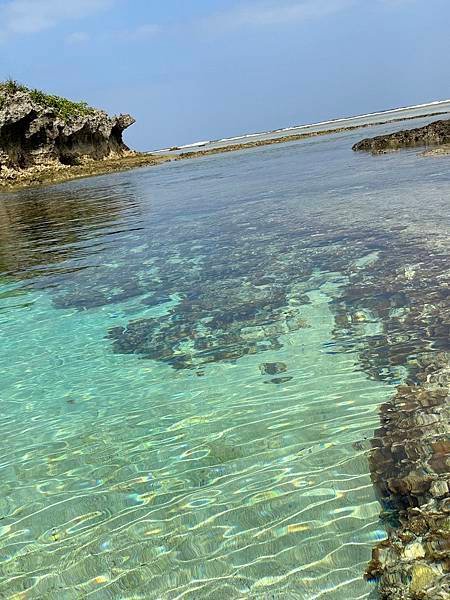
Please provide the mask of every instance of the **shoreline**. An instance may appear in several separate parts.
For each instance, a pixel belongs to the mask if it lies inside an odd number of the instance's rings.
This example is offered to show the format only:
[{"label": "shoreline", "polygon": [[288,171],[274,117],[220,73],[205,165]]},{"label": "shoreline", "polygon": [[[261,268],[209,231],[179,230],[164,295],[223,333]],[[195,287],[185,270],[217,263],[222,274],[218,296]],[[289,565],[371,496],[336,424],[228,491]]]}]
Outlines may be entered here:
[{"label": "shoreline", "polygon": [[172,157],[165,155],[158,156],[140,153],[134,155],[87,162],[80,165],[70,166],[57,165],[41,166],[34,167],[20,171],[10,171],[5,179],[0,176],[0,194],[36,188],[46,185],[53,185],[79,179],[121,172],[147,166],[153,166],[171,161]]},{"label": "shoreline", "polygon": [[[225,145],[203,150],[190,151],[177,154],[160,154],[139,152],[126,156],[87,162],[79,165],[69,166],[60,165],[38,166],[19,171],[9,170],[5,177],[0,174],[0,194],[35,188],[45,185],[54,185],[68,181],[130,170],[147,166],[154,166],[169,162],[198,158],[206,156],[240,151],[259,147],[292,142],[378,126],[448,114],[448,112],[436,112],[427,114],[393,119],[371,123],[353,125],[318,131],[293,134],[272,138]],[[448,155],[448,152],[441,152],[438,147],[424,152],[425,156],[437,156]]]}]

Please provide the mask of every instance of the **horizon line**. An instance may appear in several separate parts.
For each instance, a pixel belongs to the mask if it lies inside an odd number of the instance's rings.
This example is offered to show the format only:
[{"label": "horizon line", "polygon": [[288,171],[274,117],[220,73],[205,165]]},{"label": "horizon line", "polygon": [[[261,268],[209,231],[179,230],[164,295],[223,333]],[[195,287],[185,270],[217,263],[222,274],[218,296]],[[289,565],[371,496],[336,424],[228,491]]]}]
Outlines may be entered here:
[{"label": "horizon line", "polygon": [[359,114],[348,117],[340,117],[312,123],[292,126],[265,131],[243,134],[235,136],[215,139],[211,140],[204,140],[178,146],[175,146],[159,149],[150,150],[146,152],[160,152],[169,151],[173,148],[182,149],[196,147],[219,142],[226,142],[269,134],[301,129],[349,121],[355,119],[382,115],[388,113],[394,113],[406,110],[410,110],[450,103],[450,98],[448,99],[438,100],[409,106],[405,106],[387,109],[363,114]]}]

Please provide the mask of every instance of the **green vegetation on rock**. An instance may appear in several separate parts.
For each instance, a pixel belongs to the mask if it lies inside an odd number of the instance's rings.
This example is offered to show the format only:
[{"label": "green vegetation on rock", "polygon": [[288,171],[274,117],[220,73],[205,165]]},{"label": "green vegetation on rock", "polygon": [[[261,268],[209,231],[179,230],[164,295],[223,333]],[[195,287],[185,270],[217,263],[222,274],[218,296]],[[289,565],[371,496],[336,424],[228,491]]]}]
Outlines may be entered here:
[{"label": "green vegetation on rock", "polygon": [[64,120],[81,115],[86,115],[95,112],[95,108],[90,107],[85,101],[75,102],[59,96],[48,94],[40,90],[35,89],[31,89],[23,85],[12,79],[9,79],[4,82],[0,82],[0,110],[2,109],[8,96],[11,96],[19,92],[23,92],[28,93],[31,99],[42,107],[48,108],[54,111],[56,116]]}]

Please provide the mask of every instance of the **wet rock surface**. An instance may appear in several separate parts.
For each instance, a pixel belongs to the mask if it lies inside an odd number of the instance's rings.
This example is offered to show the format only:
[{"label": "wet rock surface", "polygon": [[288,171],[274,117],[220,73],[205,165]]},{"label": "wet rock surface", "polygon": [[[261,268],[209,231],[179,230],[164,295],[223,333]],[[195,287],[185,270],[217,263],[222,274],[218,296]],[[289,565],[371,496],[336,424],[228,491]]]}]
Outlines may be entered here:
[{"label": "wet rock surface", "polygon": [[374,153],[381,153],[402,148],[437,145],[444,145],[450,143],[450,120],[439,120],[423,127],[408,130],[404,130],[390,134],[367,138],[359,142],[353,146],[353,150],[358,151],[370,151]]},{"label": "wet rock surface", "polygon": [[367,577],[379,580],[380,597],[388,599],[442,599],[450,597],[450,406],[450,355],[444,353],[421,361],[422,369],[417,376],[420,381],[417,385],[401,386],[393,399],[380,408],[382,428],[376,432],[370,457],[372,478],[385,508],[396,513],[398,518],[398,525],[389,531],[389,539],[380,543],[374,550],[372,560],[367,571]]}]

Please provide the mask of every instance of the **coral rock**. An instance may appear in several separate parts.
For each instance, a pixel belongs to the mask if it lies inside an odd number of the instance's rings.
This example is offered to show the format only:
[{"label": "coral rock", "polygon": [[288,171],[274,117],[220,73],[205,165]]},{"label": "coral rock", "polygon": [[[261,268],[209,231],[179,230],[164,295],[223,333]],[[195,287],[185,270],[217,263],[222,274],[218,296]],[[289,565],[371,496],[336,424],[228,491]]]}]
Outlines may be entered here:
[{"label": "coral rock", "polygon": [[[409,147],[436,145],[442,145],[450,143],[450,120],[439,120],[424,127],[408,130],[404,130],[386,135],[377,136],[373,138],[367,138],[354,145],[353,150],[357,151],[361,150],[376,153],[381,153],[392,150]],[[414,272],[407,272],[405,277],[410,278],[414,277]]]},{"label": "coral rock", "polygon": [[127,155],[132,153],[122,140],[122,132],[135,122],[131,115],[108,116],[104,111],[88,107],[85,103],[77,103],[61,98],[44,94],[11,82],[0,85],[0,173],[2,177],[11,170],[20,170],[49,165],[71,165],[80,164],[87,160],[99,160]]}]

